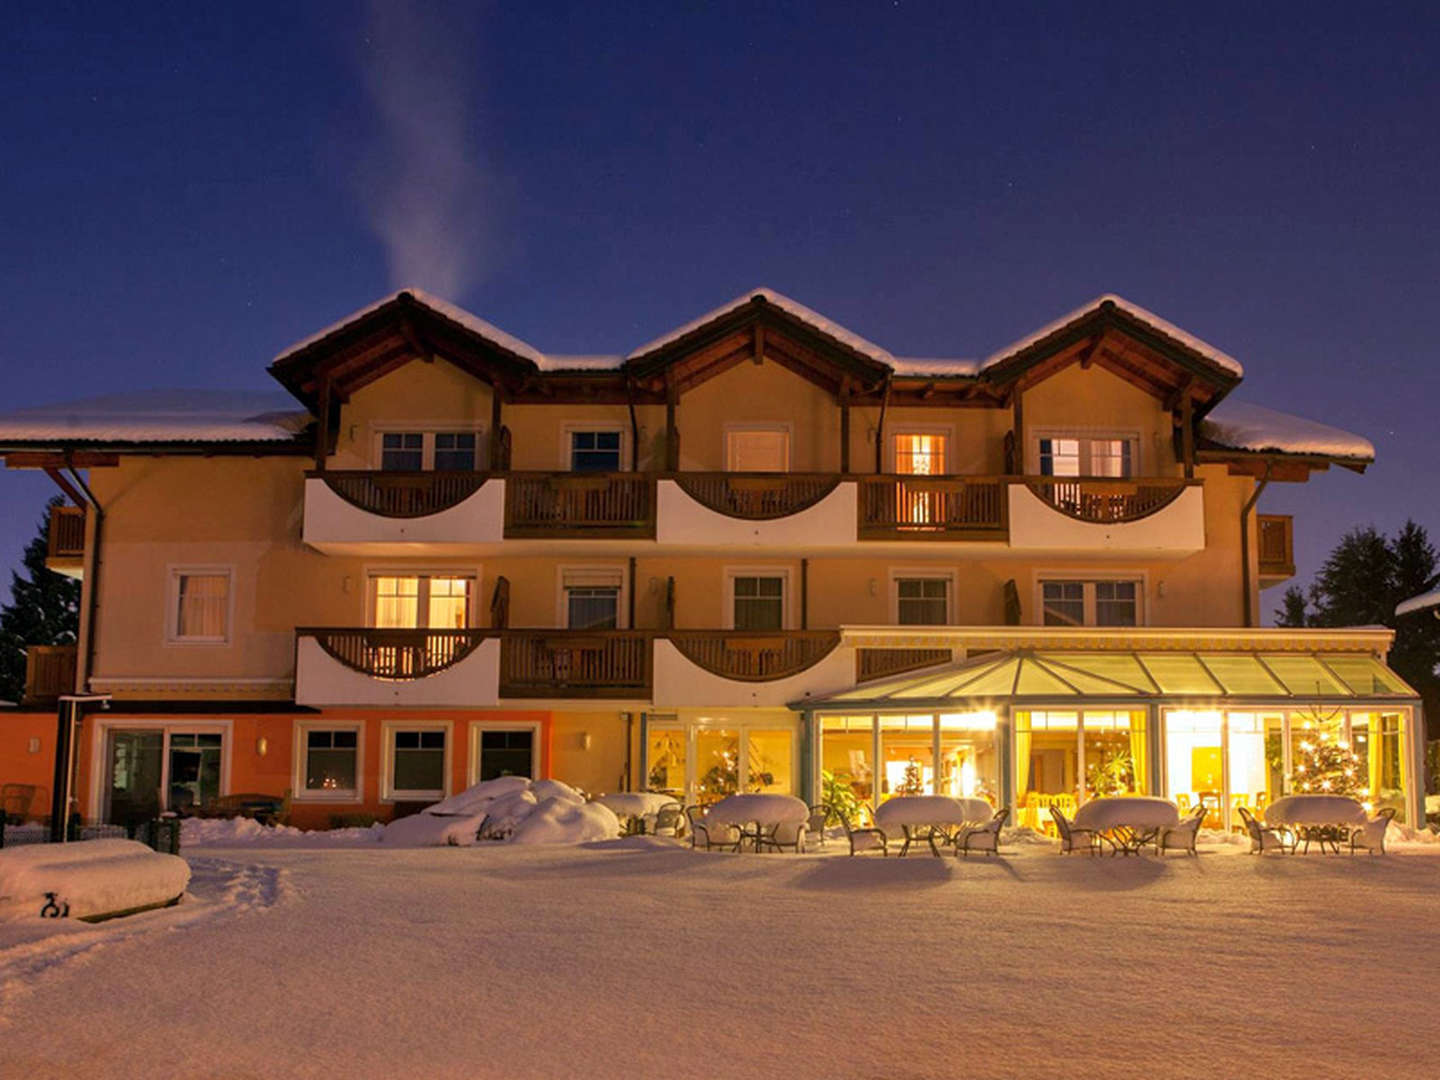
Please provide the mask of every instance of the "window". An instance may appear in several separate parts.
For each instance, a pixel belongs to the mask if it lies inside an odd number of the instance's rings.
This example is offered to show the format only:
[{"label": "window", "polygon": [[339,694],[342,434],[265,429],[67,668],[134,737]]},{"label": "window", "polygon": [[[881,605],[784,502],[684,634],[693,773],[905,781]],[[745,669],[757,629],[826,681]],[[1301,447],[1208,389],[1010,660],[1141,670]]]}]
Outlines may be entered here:
[{"label": "window", "polygon": [[381,469],[385,471],[418,471],[422,469],[424,461],[424,437],[422,433],[387,433],[382,436],[381,453]]},{"label": "window", "polygon": [[623,576],[619,569],[601,567],[592,569],[582,568],[562,570],[561,577],[563,607],[562,616],[564,625],[570,629],[587,630],[614,629],[621,625],[621,607]]},{"label": "window", "polygon": [[725,434],[726,468],[733,472],[787,472],[790,465],[790,433],[788,428],[772,428],[755,427],[726,429]]},{"label": "window", "polygon": [[1068,477],[1074,476],[1129,477],[1135,474],[1135,439],[1123,437],[1087,438],[1077,437],[1041,437],[1037,443],[1040,475]]},{"label": "window", "polygon": [[476,453],[477,439],[474,432],[465,433],[437,433],[435,437],[434,460],[434,470],[460,470],[473,471],[476,467]]},{"label": "window", "polygon": [[342,730],[306,729],[303,791],[336,798],[355,797],[358,788],[358,731],[354,729]]},{"label": "window", "polygon": [[382,471],[464,470],[469,472],[479,466],[478,456],[479,436],[474,430],[442,432],[384,432],[379,437],[379,463]]},{"label": "window", "polygon": [[478,781],[486,781],[502,776],[514,776],[533,777],[535,732],[530,729],[518,730],[482,730],[479,734]]},{"label": "window", "polygon": [[941,475],[947,473],[947,436],[939,433],[909,433],[901,432],[894,435],[894,468],[896,473],[907,475]]},{"label": "window", "polygon": [[205,644],[222,644],[228,641],[231,574],[228,568],[197,568],[173,570],[168,636],[174,642]]},{"label": "window", "polygon": [[1044,625],[1069,626],[1140,626],[1140,582],[1133,580],[1082,581],[1078,580],[1053,580],[1041,582],[1041,603]]},{"label": "window", "polygon": [[371,625],[377,628],[409,628],[464,629],[471,625],[472,597],[475,579],[473,575],[437,574],[404,575],[378,574],[371,577]]},{"label": "window", "polygon": [[946,625],[949,621],[949,579],[936,577],[903,577],[896,579],[897,621],[898,625]]},{"label": "window", "polygon": [[784,629],[784,576],[737,575],[732,577],[733,601],[733,628],[737,630],[749,630],[756,631]]},{"label": "window", "polygon": [[391,757],[389,775],[389,796],[399,798],[443,797],[445,786],[447,732],[442,729],[402,729],[390,731]]},{"label": "window", "polygon": [[623,469],[621,447],[621,433],[618,429],[608,430],[570,431],[570,469],[575,472],[617,472]]}]

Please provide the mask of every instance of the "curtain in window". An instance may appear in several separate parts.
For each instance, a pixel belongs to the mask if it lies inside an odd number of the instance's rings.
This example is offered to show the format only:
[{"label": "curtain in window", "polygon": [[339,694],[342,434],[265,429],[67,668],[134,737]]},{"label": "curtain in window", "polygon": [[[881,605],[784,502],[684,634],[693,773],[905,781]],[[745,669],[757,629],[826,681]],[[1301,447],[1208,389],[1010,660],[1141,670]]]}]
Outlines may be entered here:
[{"label": "curtain in window", "polygon": [[183,638],[221,638],[225,636],[229,577],[222,574],[183,574],[179,576],[178,591],[177,636]]}]

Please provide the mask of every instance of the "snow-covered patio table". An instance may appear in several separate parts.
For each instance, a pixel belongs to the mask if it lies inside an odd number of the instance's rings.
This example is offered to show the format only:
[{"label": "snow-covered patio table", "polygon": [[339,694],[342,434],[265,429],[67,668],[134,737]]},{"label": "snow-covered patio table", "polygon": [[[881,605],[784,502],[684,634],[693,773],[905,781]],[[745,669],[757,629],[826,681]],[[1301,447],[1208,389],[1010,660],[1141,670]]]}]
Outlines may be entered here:
[{"label": "snow-covered patio table", "polygon": [[933,853],[938,857],[940,853],[936,843],[937,832],[943,843],[948,837],[950,829],[989,821],[995,811],[984,799],[931,795],[893,796],[877,809],[874,816],[877,827],[888,830],[898,827],[903,831],[904,839],[899,855],[904,856],[912,842],[922,838],[927,840]]},{"label": "snow-covered patio table", "polygon": [[753,840],[757,853],[767,843],[774,843],[776,831],[788,826],[796,826],[803,832],[809,816],[809,807],[801,800],[788,794],[744,793],[727,796],[712,806],[706,816],[706,821],[718,824],[738,826],[741,830],[742,844],[746,839]]},{"label": "snow-covered patio table", "polygon": [[1180,820],[1177,805],[1163,798],[1144,796],[1110,796],[1090,800],[1077,810],[1073,824],[1076,828],[1091,830],[1112,845],[1112,853],[1136,854],[1148,843],[1153,842],[1162,830],[1177,826]]},{"label": "snow-covered patio table", "polygon": [[640,823],[639,831],[643,832],[648,824],[653,822],[660,809],[668,805],[678,805],[676,798],[669,794],[649,792],[621,792],[596,796],[592,801],[609,809],[621,820]]},{"label": "snow-covered patio table", "polygon": [[[1280,798],[1268,806],[1265,812],[1266,825],[1290,832],[1304,842],[1307,853],[1311,842],[1319,842],[1322,853],[1328,843],[1338,853],[1340,843],[1351,828],[1367,825],[1368,819],[1364,806],[1356,800],[1347,796],[1319,794],[1299,794]],[[1292,853],[1297,845],[1292,844]]]}]

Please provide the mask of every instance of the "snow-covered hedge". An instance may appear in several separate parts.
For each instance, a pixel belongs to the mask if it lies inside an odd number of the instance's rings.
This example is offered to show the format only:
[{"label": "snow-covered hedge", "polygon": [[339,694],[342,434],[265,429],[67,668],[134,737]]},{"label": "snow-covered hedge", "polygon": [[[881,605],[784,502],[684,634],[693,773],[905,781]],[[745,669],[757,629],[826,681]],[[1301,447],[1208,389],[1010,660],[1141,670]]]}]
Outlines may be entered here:
[{"label": "snow-covered hedge", "polygon": [[180,857],[154,852],[145,845],[131,840],[108,839],[59,844],[31,845],[0,851],[0,906],[13,914],[38,916],[47,902],[47,894],[54,894],[55,913],[79,917],[109,914],[164,903],[178,898],[189,884],[190,868]]}]

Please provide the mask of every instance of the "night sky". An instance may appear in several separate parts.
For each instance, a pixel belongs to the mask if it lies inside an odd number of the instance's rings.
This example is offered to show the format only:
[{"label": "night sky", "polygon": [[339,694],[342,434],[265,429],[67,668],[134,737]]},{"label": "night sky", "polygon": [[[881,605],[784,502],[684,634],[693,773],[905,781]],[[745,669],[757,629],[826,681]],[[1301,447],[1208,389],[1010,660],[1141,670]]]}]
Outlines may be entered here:
[{"label": "night sky", "polygon": [[[1360,432],[1376,442],[1379,463],[1362,478],[1339,469],[1265,494],[1261,510],[1296,514],[1300,574],[1307,579],[1345,528],[1369,522],[1391,531],[1412,515],[1440,539],[1435,431],[1440,209],[1440,13],[1431,5],[853,5],[507,4],[480,11],[399,5],[83,5],[7,4],[0,75],[0,410],[141,387],[269,387],[264,367],[280,348],[403,283],[441,293],[542,349],[560,352],[622,352],[757,284],[773,286],[899,354],[982,356],[1104,291],[1116,291],[1233,354],[1248,367],[1238,396]],[[15,562],[52,487],[42,476],[0,476],[0,566]]]}]

